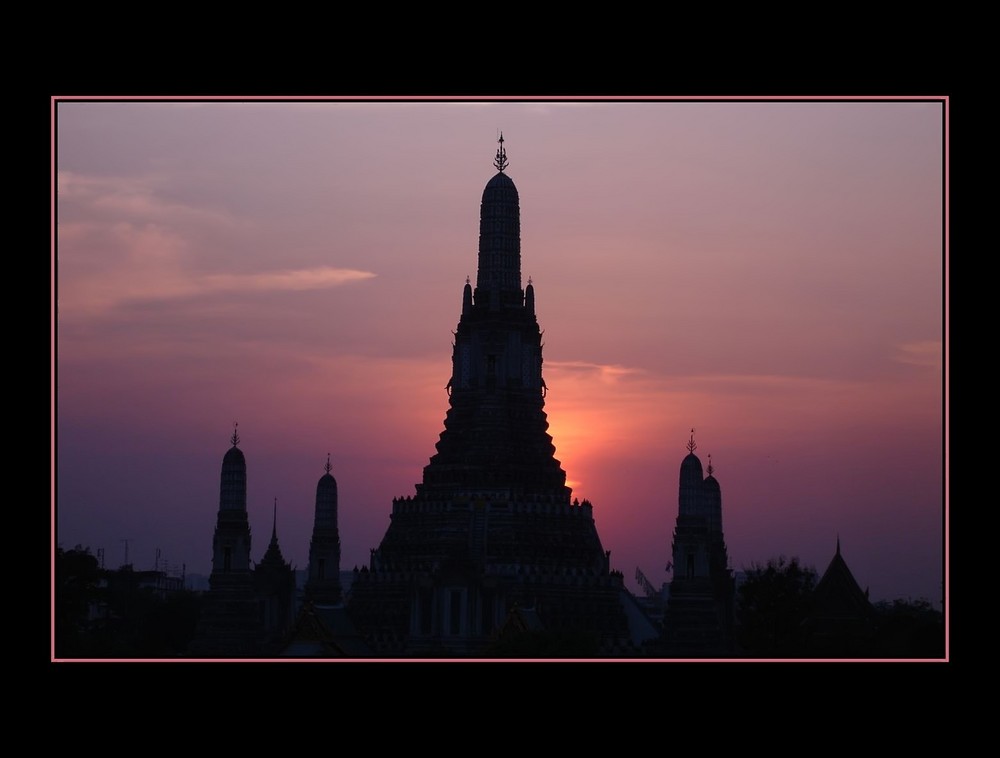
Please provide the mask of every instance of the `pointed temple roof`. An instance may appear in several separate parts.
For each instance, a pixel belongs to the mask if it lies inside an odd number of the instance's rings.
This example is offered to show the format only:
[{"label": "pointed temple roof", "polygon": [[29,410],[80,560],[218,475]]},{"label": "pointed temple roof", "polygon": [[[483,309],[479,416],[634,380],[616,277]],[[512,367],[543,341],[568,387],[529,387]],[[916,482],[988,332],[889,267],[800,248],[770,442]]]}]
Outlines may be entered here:
[{"label": "pointed temple roof", "polygon": [[838,535],[835,555],[815,588],[814,595],[813,617],[839,617],[868,616],[873,609],[867,595],[860,587],[841,554],[839,535]]},{"label": "pointed temple roof", "polygon": [[703,478],[703,473],[701,461],[694,452],[697,448],[694,438],[695,429],[692,427],[689,440],[686,445],[689,454],[683,458],[681,465],[681,472],[682,480],[685,476],[685,472],[690,477],[697,477],[697,481],[699,485]]},{"label": "pointed temple roof", "polygon": [[505,150],[503,147],[504,138],[501,130],[498,140],[498,149],[494,161],[494,166],[502,173],[507,167],[508,163]]},{"label": "pointed temple roof", "polygon": [[245,468],[245,458],[243,453],[238,447],[240,440],[237,429],[238,423],[234,422],[232,434],[230,440],[232,446],[226,453],[223,460],[224,465],[228,463],[237,465],[242,464]]},{"label": "pointed temple roof", "polygon": [[333,477],[331,472],[332,468],[330,460],[330,453],[328,453],[327,460],[324,470],[325,471],[324,475],[319,479],[320,483],[331,481],[331,480],[335,482],[335,478]]},{"label": "pointed temple roof", "polygon": [[246,512],[246,473],[247,467],[244,454],[238,447],[239,439],[236,422],[234,424],[234,430],[230,440],[232,445],[224,455],[221,474],[220,497],[220,511],[227,511],[232,512],[239,511]]},{"label": "pointed temple roof", "polygon": [[463,308],[455,336],[452,377],[448,383],[450,406],[435,454],[424,471],[423,483],[417,485],[418,495],[494,490],[526,492],[569,502],[566,476],[556,456],[544,408],[541,334],[534,311],[534,287],[529,285],[527,293],[520,288],[520,229],[518,195],[512,181],[502,170],[507,164],[502,135],[495,162],[499,172],[488,181],[482,198],[477,283],[471,302],[468,281],[463,290]]},{"label": "pointed temple roof", "polygon": [[338,496],[337,491],[337,483],[331,472],[332,471],[329,452],[323,473],[317,483],[313,528],[309,548],[309,560],[305,588],[305,595],[308,600],[324,605],[331,605],[341,603],[343,597],[340,582],[340,538],[337,523]]},{"label": "pointed temple roof", "polygon": [[495,164],[499,172],[490,179],[483,191],[480,213],[480,227],[478,269],[475,293],[476,304],[486,305],[492,310],[523,307],[523,294],[521,290],[520,267],[520,217],[518,192],[511,178],[503,172],[507,165],[506,153],[503,147],[503,138],[501,133]]},{"label": "pointed temple roof", "polygon": [[711,454],[708,457],[708,465],[706,471],[706,475],[702,485],[705,490],[712,493],[721,493],[719,481],[714,476],[714,467],[711,461]]},{"label": "pointed temple roof", "polygon": [[259,566],[262,567],[285,567],[286,565],[279,546],[276,530],[276,512],[277,498],[274,499],[272,533],[269,545]]},{"label": "pointed temple roof", "polygon": [[337,524],[338,493],[337,483],[331,472],[330,454],[328,453],[327,461],[325,467],[325,472],[317,482],[314,523],[314,540],[321,535],[315,530],[336,530]]}]

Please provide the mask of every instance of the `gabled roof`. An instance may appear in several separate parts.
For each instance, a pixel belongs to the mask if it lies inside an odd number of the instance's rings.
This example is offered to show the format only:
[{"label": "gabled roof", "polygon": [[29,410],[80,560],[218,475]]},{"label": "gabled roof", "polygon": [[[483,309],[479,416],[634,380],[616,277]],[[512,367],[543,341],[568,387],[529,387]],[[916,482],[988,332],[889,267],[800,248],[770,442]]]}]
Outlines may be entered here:
[{"label": "gabled roof", "polygon": [[827,618],[867,618],[874,611],[866,593],[862,591],[842,556],[838,539],[836,553],[822,577],[816,586],[813,597],[813,611],[811,615],[814,619]]}]

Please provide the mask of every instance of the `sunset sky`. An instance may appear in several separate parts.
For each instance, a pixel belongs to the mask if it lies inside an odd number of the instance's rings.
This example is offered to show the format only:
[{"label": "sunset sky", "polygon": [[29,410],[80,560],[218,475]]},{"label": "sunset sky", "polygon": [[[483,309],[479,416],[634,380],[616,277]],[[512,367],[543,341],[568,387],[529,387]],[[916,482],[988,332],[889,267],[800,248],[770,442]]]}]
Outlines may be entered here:
[{"label": "sunset sky", "polygon": [[722,494],[724,532],[734,570],[783,554],[825,571],[840,538],[843,557],[873,600],[923,596],[938,605],[944,592],[946,453],[944,390],[945,278],[945,103],[940,101],[589,102],[57,101],[54,109],[55,247],[54,510],[58,545],[103,548],[109,569],[129,560],[138,568],[163,567],[208,575],[222,461],[236,420],[247,465],[253,560],[260,560],[270,538],[274,499],[281,551],[299,569],[306,568],[317,485],[329,453],[338,486],[343,570],[363,565],[387,529],[393,496],[412,495],[444,426],[452,343],[467,275],[475,282],[480,204],[501,129],[521,207],[522,286],[532,277],[543,341],[549,429],[575,497],[591,499],[602,543],[634,592],[637,566],[658,587],[665,581],[678,502],[678,473],[692,427],[703,465],[710,453]]}]

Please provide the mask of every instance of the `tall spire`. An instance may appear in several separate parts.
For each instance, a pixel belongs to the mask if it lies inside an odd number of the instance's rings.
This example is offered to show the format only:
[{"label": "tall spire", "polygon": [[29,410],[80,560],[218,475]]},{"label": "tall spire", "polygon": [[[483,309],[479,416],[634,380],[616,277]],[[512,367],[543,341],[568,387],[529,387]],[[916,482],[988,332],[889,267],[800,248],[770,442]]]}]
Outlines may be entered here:
[{"label": "tall spire", "polygon": [[307,598],[315,602],[333,604],[341,601],[341,589],[339,581],[340,559],[340,542],[337,524],[337,483],[332,475],[331,454],[328,453],[324,469],[325,473],[319,478],[317,485],[313,529],[309,547],[309,561],[305,592]]},{"label": "tall spire", "polygon": [[508,164],[505,150],[503,146],[504,139],[501,131],[498,140],[499,145],[494,162],[494,166],[502,173]]},{"label": "tall spire", "polygon": [[469,277],[464,286],[462,311],[452,348],[452,373],[447,385],[450,403],[444,431],[417,490],[421,495],[432,493],[480,492],[485,488],[498,492],[511,489],[570,500],[565,474],[556,458],[545,414],[541,333],[535,314],[534,286],[521,287],[519,198],[517,188],[506,170],[505,136],[498,132],[495,172],[483,190],[480,212],[478,268],[474,291]]},{"label": "tall spire", "polygon": [[269,545],[261,562],[258,566],[273,569],[285,569],[286,565],[280,549],[276,531],[276,519],[277,499],[275,496],[273,508],[273,517],[272,534]]},{"label": "tall spire", "polygon": [[237,429],[238,425],[235,421],[230,441],[232,446],[224,455],[221,475],[220,506],[222,510],[246,511],[246,462],[242,450],[238,447],[240,440]]},{"label": "tall spire", "polygon": [[[453,337],[449,405],[440,437],[413,497],[394,498],[388,530],[366,569],[355,574],[348,603],[351,619],[369,639],[377,635],[406,651],[445,648],[464,656],[488,650],[495,630],[502,626],[512,604],[528,605],[536,597],[541,624],[557,633],[576,629],[612,637],[629,628],[618,598],[621,581],[610,572],[607,555],[597,534],[591,503],[574,500],[555,450],[544,408],[541,331],[533,310],[533,286],[521,287],[519,194],[508,173],[504,136],[498,132],[494,174],[486,182],[480,208],[478,272],[473,293],[468,279],[463,290],[463,310]],[[555,574],[580,577],[571,588]]]},{"label": "tall spire", "polygon": [[689,453],[693,453],[696,448],[696,445],[694,441],[694,434],[695,430],[693,427],[691,430],[691,435],[689,440],[687,444],[687,449]]},{"label": "tall spire", "polygon": [[493,163],[499,172],[490,179],[484,190],[480,210],[480,225],[478,271],[474,295],[475,305],[483,310],[496,311],[503,309],[522,308],[524,294],[521,287],[520,266],[520,218],[518,193],[513,181],[505,172],[508,164],[504,144],[502,132],[498,139],[499,146]]},{"label": "tall spire", "polygon": [[205,599],[192,648],[196,655],[238,657],[256,653],[258,648],[260,631],[259,605],[255,584],[253,562],[251,558],[251,531],[247,511],[247,465],[244,453],[239,447],[238,424],[234,421],[230,448],[224,453],[221,467],[219,505],[212,542],[212,568],[209,580],[209,591]]}]

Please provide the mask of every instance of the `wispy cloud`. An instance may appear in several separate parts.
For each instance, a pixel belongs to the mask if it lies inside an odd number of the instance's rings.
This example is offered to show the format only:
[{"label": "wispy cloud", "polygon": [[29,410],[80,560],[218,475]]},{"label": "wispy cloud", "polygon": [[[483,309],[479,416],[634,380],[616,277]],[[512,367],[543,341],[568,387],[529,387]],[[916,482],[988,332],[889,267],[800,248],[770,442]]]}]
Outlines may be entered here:
[{"label": "wispy cloud", "polygon": [[58,302],[61,315],[102,313],[124,304],[240,292],[291,292],[332,288],[374,277],[374,272],[347,267],[325,266],[254,271],[252,262],[244,258],[244,265],[252,270],[235,273],[215,273],[205,270],[206,251],[245,244],[253,231],[253,221],[210,206],[181,201],[164,190],[163,181],[152,175],[129,177],[98,177],[63,171],[58,174]]},{"label": "wispy cloud", "polygon": [[641,369],[612,364],[601,364],[582,361],[551,361],[547,360],[544,365],[546,370],[553,370],[557,372],[567,372],[578,375],[596,376],[602,383],[613,384],[626,377],[643,373]]},{"label": "wispy cloud", "polygon": [[230,291],[295,291],[323,289],[375,277],[375,273],[367,271],[329,267],[292,270],[241,275],[210,275],[191,283],[195,294]]},{"label": "wispy cloud", "polygon": [[133,176],[95,176],[60,170],[57,176],[57,211],[61,222],[71,222],[82,216],[93,222],[120,223],[124,222],[178,225],[210,225],[223,228],[234,228],[244,223],[225,211],[203,205],[182,202],[165,196],[166,178],[152,174]]},{"label": "wispy cloud", "polygon": [[272,292],[313,290],[330,288],[375,277],[375,272],[329,267],[243,274],[228,274],[200,275],[163,265],[132,267],[128,272],[120,272],[110,279],[101,276],[77,281],[72,287],[60,289],[59,304],[61,310],[80,310],[104,312],[121,304],[239,292]]},{"label": "wispy cloud", "polygon": [[905,343],[898,345],[893,359],[898,362],[917,366],[940,367],[942,358],[942,343],[937,340],[926,340]]}]

